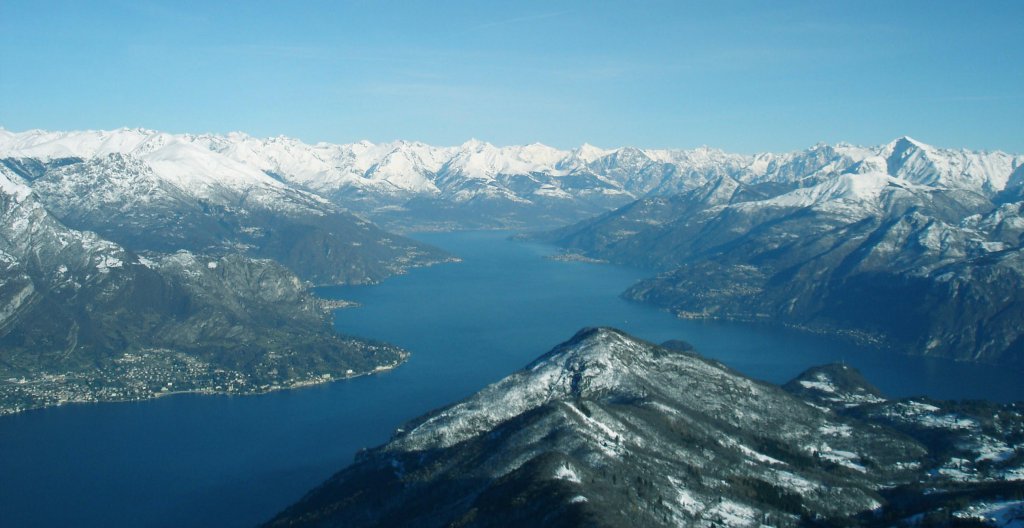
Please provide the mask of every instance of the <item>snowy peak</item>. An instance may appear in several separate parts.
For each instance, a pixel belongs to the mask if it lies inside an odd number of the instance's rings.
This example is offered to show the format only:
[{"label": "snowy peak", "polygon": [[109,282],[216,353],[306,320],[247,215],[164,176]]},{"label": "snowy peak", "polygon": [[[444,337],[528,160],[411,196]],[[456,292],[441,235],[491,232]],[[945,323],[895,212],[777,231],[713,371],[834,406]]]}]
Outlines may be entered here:
[{"label": "snowy peak", "polygon": [[283,184],[261,172],[193,144],[176,141],[172,141],[141,156],[160,176],[184,190],[192,190],[203,196],[209,196],[224,188],[243,190],[255,187],[284,188]]},{"label": "snowy peak", "polygon": [[456,173],[476,179],[491,179],[500,174],[528,174],[536,172],[551,172],[558,161],[565,157],[565,152],[540,144],[533,144],[524,146],[496,147],[488,143],[472,140],[460,146],[458,151],[445,165],[441,172],[449,174]]},{"label": "snowy peak", "polygon": [[571,338],[528,365],[525,370],[533,370],[546,363],[557,362],[565,363],[565,361],[606,363],[613,362],[619,363],[629,360],[633,355],[629,351],[636,352],[632,347],[627,351],[624,347],[631,338],[619,330],[607,327],[591,327],[582,329]]},{"label": "snowy peak", "polygon": [[933,186],[937,188],[969,190],[983,194],[990,195],[1003,190],[1006,186],[1011,174],[1024,158],[996,151],[991,153],[965,150],[940,149],[905,136],[879,148],[879,154],[885,158],[887,163],[887,172],[891,175],[917,184]]},{"label": "snowy peak", "polygon": [[451,446],[514,416],[553,400],[572,396],[579,397],[611,392],[635,392],[634,376],[641,375],[634,366],[652,357],[651,345],[639,342],[615,330],[604,328],[582,330],[569,341],[557,347],[522,370],[491,386],[465,401],[442,411],[409,428],[408,432],[396,439],[395,445],[405,449],[422,449]]},{"label": "snowy peak", "polygon": [[586,168],[587,165],[611,153],[611,150],[602,149],[586,143],[572,150],[562,159],[555,164],[555,168],[559,170],[577,170]]},{"label": "snowy peak", "polygon": [[[180,193],[217,204],[232,207],[244,206],[260,210],[271,210],[305,214],[335,210],[325,199],[292,187],[275,179],[262,170],[211,149],[211,145],[231,149],[237,154],[248,151],[243,147],[252,138],[235,136],[240,143],[226,144],[227,139],[210,136],[173,135],[141,129],[122,129],[113,131],[93,131],[58,133],[31,131],[16,135],[0,145],[0,158],[33,159],[48,161],[70,158],[88,160],[105,160],[117,156],[138,162],[106,165],[108,177],[123,180],[127,175],[114,173],[118,171],[151,171],[163,182],[176,188]],[[126,187],[121,189],[127,197],[137,195],[136,200],[144,201],[143,190]]]},{"label": "snowy peak", "polygon": [[572,151],[573,156],[583,161],[588,162],[595,160],[608,154],[610,151],[587,143],[586,142]]},{"label": "snowy peak", "polygon": [[[290,138],[257,139],[239,133],[228,136],[169,135],[140,130],[122,130],[110,132],[24,133],[0,149],[0,166],[5,174],[19,174],[32,183],[32,191],[51,213],[73,229],[92,231],[137,251],[171,251],[183,248],[203,252],[239,252],[277,260],[305,279],[322,284],[375,281],[412,266],[435,261],[440,252],[398,236],[391,235],[326,199],[291,182],[278,172],[319,165],[323,171],[331,171],[333,147],[318,151]],[[84,157],[50,159],[24,157],[39,147],[46,147],[52,153],[73,153]],[[69,148],[52,149],[59,142]]]},{"label": "snowy peak", "polygon": [[935,149],[905,136],[894,141],[884,148],[890,153],[887,157],[887,165],[888,173],[896,177],[927,184],[938,184],[941,179],[940,169],[937,165],[933,155]]},{"label": "snowy peak", "polygon": [[[720,414],[731,404],[769,401],[778,397],[777,393],[732,372],[720,364],[683,352],[660,347],[609,328],[584,329],[522,370],[488,387],[466,400],[411,424],[390,444],[393,449],[420,450],[451,446],[466,440],[511,418],[555,401],[584,398],[595,402],[656,398],[689,408],[695,413]],[[772,420],[771,415],[722,416],[726,422]],[[729,402],[713,396],[726,390],[733,396]],[[688,386],[688,392],[680,393],[681,386]]]},{"label": "snowy peak", "polygon": [[613,163],[618,166],[624,168],[638,168],[655,161],[644,150],[633,147],[624,147],[614,151],[607,156],[602,158],[601,161],[607,164]]},{"label": "snowy peak", "polygon": [[864,173],[845,173],[809,187],[799,188],[787,193],[765,200],[742,203],[736,206],[748,211],[769,207],[792,208],[811,208],[853,219],[885,213],[893,201],[917,195],[926,196],[929,189],[888,175],[884,173],[868,172]]},{"label": "snowy peak", "polygon": [[144,152],[167,143],[172,137],[171,135],[144,129],[132,129],[124,128],[111,131],[89,131],[51,132],[35,130],[9,136],[0,146],[0,157],[29,157],[47,160],[72,157],[87,158],[115,153]]},{"label": "snowy peak", "polygon": [[906,135],[905,135],[895,139],[886,145],[886,149],[895,154],[912,150],[930,151],[936,149],[932,146]]},{"label": "snowy peak", "polygon": [[460,151],[467,152],[481,152],[485,150],[494,147],[488,142],[482,141],[475,138],[471,138],[464,142],[460,147]]}]

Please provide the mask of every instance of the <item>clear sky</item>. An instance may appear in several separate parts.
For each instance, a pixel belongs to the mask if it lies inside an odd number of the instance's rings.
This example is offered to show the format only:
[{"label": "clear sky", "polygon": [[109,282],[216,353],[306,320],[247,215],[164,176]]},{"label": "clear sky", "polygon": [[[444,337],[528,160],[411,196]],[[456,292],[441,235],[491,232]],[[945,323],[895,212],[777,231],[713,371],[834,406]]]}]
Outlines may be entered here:
[{"label": "clear sky", "polygon": [[128,0],[92,1],[0,0],[0,125],[10,130],[143,127],[175,132],[246,132],[259,136],[288,135],[308,142],[407,139],[442,145],[459,144],[472,137],[501,145],[540,142],[564,148],[587,142],[600,146],[689,147],[708,145],[738,152],[797,150],[821,141],[879,144],[905,134],[935,145],[1024,152],[1024,1],[710,1],[703,2],[521,1],[174,1]]}]

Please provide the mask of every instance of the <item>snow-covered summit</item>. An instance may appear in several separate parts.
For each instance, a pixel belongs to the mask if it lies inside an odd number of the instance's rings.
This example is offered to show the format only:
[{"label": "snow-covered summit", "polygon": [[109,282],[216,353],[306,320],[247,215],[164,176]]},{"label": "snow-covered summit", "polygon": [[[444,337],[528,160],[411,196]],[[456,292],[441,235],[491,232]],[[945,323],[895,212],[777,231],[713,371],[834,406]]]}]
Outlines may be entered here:
[{"label": "snow-covered summit", "polygon": [[766,200],[747,202],[737,206],[748,209],[756,209],[764,207],[813,208],[843,214],[853,217],[885,213],[888,203],[894,199],[892,195],[910,196],[915,193],[926,194],[930,188],[897,178],[881,172],[866,172],[862,173],[844,173],[815,185],[796,189],[792,191]]},{"label": "snow-covered summit", "polygon": [[[660,396],[677,401],[686,400],[703,412],[727,412],[728,402],[715,399],[713,394],[724,382],[740,393],[740,399],[771,397],[764,386],[733,375],[722,365],[682,352],[671,351],[637,339],[611,328],[592,328],[582,330],[571,339],[536,360],[520,371],[484,389],[472,397],[413,424],[391,444],[395,448],[420,450],[452,446],[513,417],[550,402],[567,399],[628,399]],[[748,422],[770,420],[771,416],[748,414],[743,419]],[[687,394],[680,394],[680,379],[692,384]]]}]

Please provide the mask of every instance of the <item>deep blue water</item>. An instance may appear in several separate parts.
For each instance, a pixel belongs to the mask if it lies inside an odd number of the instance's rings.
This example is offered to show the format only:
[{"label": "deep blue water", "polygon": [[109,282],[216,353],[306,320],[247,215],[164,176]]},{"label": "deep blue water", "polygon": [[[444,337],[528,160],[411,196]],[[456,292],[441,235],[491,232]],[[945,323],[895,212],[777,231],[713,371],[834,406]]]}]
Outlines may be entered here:
[{"label": "deep blue water", "polygon": [[586,326],[611,325],[656,342],[679,337],[696,345],[699,351],[752,376],[774,382],[783,382],[812,365],[841,360],[858,368],[888,394],[898,396],[925,394],[941,398],[1024,399],[1019,373],[990,367],[895,355],[858,347],[846,342],[768,326],[678,320],[667,313],[619,299],[617,294],[649,272],[606,265],[558,262],[541,258],[553,251],[545,245],[508,241],[504,233],[421,234],[417,237],[462,257],[465,261],[416,271],[375,286],[322,289],[321,294],[358,301],[362,307],[337,311],[335,324],[342,332],[393,342],[414,352],[408,363],[389,373],[315,387],[247,397],[181,395],[140,403],[73,405],[0,418],[0,526],[250,526],[268,518],[352,460],[355,450],[379,444],[403,421],[467,395],[518,368]]}]

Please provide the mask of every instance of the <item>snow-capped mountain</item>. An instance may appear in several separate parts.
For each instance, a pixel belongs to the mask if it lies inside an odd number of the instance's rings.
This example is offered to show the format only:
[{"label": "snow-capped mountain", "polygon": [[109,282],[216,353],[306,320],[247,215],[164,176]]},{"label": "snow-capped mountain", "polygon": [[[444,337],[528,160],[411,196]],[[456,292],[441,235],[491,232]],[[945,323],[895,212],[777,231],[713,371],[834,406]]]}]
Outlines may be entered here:
[{"label": "snow-capped mountain", "polygon": [[226,135],[175,135],[133,128],[106,132],[6,132],[0,136],[0,158],[25,158],[48,161],[70,158],[90,159],[112,154],[130,155],[147,163],[158,176],[202,198],[236,202],[242,196],[252,206],[266,205],[281,208],[318,208],[317,199],[326,199],[344,208],[370,215],[373,219],[395,228],[502,226],[554,226],[579,220],[639,198],[688,192],[727,177],[747,187],[774,195],[823,183],[840,175],[884,174],[904,184],[976,196],[976,201],[989,199],[1006,189],[1012,172],[1024,163],[1024,157],[1000,153],[935,148],[907,137],[876,147],[818,145],[804,151],[780,154],[738,155],[704,147],[690,150],[662,150],[627,147],[607,149],[586,145],[567,151],[539,144],[499,147],[475,139],[454,147],[436,147],[416,142],[334,144],[322,143],[311,145],[286,137],[259,139],[238,132]]},{"label": "snow-capped mountain", "polygon": [[[447,258],[437,250],[384,231],[318,195],[272,177],[269,173],[209,149],[202,137],[179,136],[144,130],[122,130],[111,132],[29,133],[9,135],[0,147],[0,166],[31,186],[37,198],[63,222],[73,228],[94,231],[133,250],[175,251],[181,249],[218,254],[239,252],[280,261],[305,279],[318,283],[371,283],[414,266],[427,264]],[[246,143],[239,139],[238,153]]]},{"label": "snow-capped mountain", "polygon": [[544,237],[590,257],[656,269],[664,273],[631,288],[625,295],[668,308],[685,317],[774,321],[816,330],[850,333],[863,340],[882,342],[915,353],[947,356],[962,359],[1021,363],[1024,359],[1020,337],[1024,316],[1021,201],[1014,202],[1022,159],[1018,156],[937,149],[905,137],[879,148],[817,146],[799,155],[759,156],[754,164],[734,175],[722,174],[684,193],[644,198],[614,211],[550,233]]},{"label": "snow-capped mountain", "polygon": [[[886,399],[850,368],[835,366],[809,371],[786,386],[804,389],[793,393],[750,379],[697,355],[647,343],[610,328],[586,329],[524,368],[462,401],[416,419],[399,428],[388,444],[360,453],[357,460],[272,520],[267,526],[797,526],[809,521],[877,524],[939,508],[949,491],[973,490],[982,499],[1013,490],[1022,461],[1012,456],[1024,424],[1024,413],[1012,405],[979,411],[940,402]],[[961,457],[991,457],[998,463],[978,463],[979,472],[955,476],[944,472]],[[985,445],[964,445],[960,427],[973,427]],[[936,503],[905,500],[931,492]],[[826,392],[835,402],[835,410],[819,403]],[[985,418],[994,409],[997,420]]]}]

